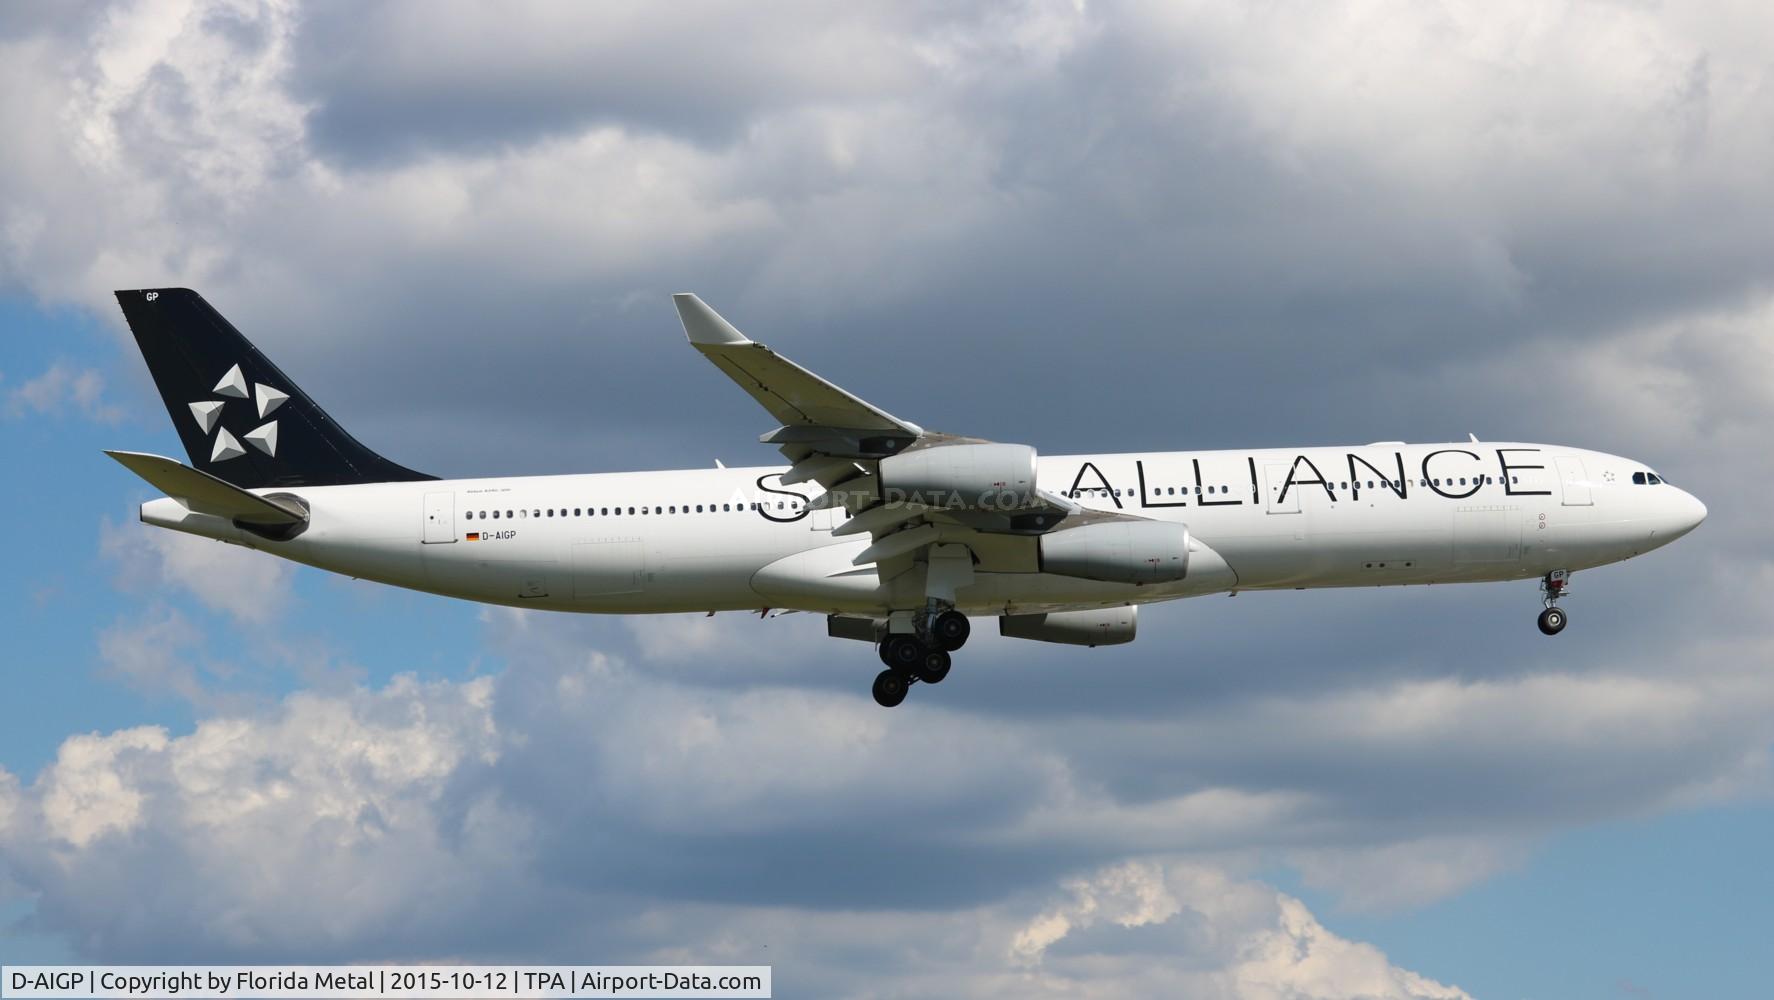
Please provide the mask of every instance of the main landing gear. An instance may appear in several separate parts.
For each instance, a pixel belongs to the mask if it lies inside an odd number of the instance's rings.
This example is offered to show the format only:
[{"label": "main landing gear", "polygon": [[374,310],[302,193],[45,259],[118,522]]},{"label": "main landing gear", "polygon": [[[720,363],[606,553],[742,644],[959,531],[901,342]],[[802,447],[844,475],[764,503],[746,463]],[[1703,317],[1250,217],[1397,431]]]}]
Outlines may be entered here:
[{"label": "main landing gear", "polygon": [[912,683],[937,684],[947,677],[952,665],[951,652],[960,649],[970,635],[970,624],[966,616],[951,609],[934,616],[920,633],[892,633],[879,644],[878,652],[886,668],[875,679],[872,692],[877,703],[884,707],[894,707],[903,702]]},{"label": "main landing gear", "polygon": [[1569,593],[1569,572],[1565,570],[1555,570],[1548,573],[1541,581],[1542,600],[1545,607],[1538,617],[1537,624],[1540,631],[1547,636],[1556,635],[1564,629],[1568,621],[1566,613],[1556,605],[1559,599]]}]

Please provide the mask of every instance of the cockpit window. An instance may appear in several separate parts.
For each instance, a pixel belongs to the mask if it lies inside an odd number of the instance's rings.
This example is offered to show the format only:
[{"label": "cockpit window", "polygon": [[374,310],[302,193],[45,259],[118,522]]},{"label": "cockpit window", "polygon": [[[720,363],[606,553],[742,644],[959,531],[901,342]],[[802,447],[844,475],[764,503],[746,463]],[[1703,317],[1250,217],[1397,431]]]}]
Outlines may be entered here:
[{"label": "cockpit window", "polygon": [[1647,475],[1649,483],[1653,485],[1660,484],[1662,481],[1658,475],[1654,473],[1648,473]]},{"label": "cockpit window", "polygon": [[1633,484],[1638,485],[1645,485],[1647,482],[1647,474],[1641,471],[1633,473],[1632,480]]}]

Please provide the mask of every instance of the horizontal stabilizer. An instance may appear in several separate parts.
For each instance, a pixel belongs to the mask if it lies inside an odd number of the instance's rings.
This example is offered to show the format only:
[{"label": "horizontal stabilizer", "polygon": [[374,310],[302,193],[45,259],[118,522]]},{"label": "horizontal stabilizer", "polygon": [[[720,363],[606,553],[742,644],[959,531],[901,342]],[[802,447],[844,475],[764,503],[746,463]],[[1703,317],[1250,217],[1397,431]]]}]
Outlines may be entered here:
[{"label": "horizontal stabilizer", "polygon": [[258,525],[288,525],[302,523],[308,518],[305,512],[253,494],[206,473],[189,467],[171,459],[149,454],[106,450],[106,454],[191,511]]}]

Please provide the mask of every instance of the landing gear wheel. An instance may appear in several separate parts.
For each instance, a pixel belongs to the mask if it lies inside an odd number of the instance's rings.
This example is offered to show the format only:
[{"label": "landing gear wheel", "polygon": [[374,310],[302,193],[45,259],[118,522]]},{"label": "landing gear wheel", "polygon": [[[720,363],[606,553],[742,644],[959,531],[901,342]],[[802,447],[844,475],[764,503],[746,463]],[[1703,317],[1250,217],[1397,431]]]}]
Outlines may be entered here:
[{"label": "landing gear wheel", "polygon": [[877,704],[886,708],[896,707],[904,701],[909,687],[909,679],[905,674],[890,668],[878,674],[873,684],[872,693]]},{"label": "landing gear wheel", "polygon": [[931,625],[931,637],[941,649],[952,652],[960,649],[970,636],[971,626],[966,616],[956,611],[950,610],[938,616]]},{"label": "landing gear wheel", "polygon": [[1567,616],[1562,610],[1556,607],[1547,607],[1538,617],[1538,628],[1544,635],[1556,635],[1564,629],[1567,623]]},{"label": "landing gear wheel", "polygon": [[949,673],[951,666],[951,658],[948,652],[940,649],[933,649],[925,653],[915,673],[919,681],[930,684],[940,683]]},{"label": "landing gear wheel", "polygon": [[895,634],[889,636],[882,644],[880,654],[883,662],[891,669],[910,674],[921,665],[925,652],[924,647],[915,636],[907,634]]}]

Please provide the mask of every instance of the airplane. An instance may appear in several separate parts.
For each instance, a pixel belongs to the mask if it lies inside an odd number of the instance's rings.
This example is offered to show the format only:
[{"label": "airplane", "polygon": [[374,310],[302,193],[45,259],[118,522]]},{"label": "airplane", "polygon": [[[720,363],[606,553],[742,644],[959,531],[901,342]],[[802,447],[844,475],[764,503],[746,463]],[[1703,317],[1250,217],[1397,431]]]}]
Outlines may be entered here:
[{"label": "airplane", "polygon": [[941,683],[977,618],[996,618],[1001,636],[1094,647],[1133,641],[1142,604],[1259,590],[1539,580],[1542,633],[1562,632],[1571,574],[1645,554],[1689,533],[1707,516],[1704,504],[1639,461],[1586,449],[1531,443],[1468,442],[1064,456],[1038,455],[1035,447],[934,432],[872,405],[745,336],[692,293],[672,296],[689,343],[762,406],[775,426],[759,438],[787,458],[784,466],[444,480],[396,464],[363,446],[193,290],[168,288],[115,292],[191,462],[136,452],[106,452],[166,496],[141,504],[142,522],[251,548],[336,573],[478,602],[558,611],[621,614],[736,611],[824,613],[829,636],[873,643],[883,664],[871,692],[882,707],[899,706],[913,683]]}]

